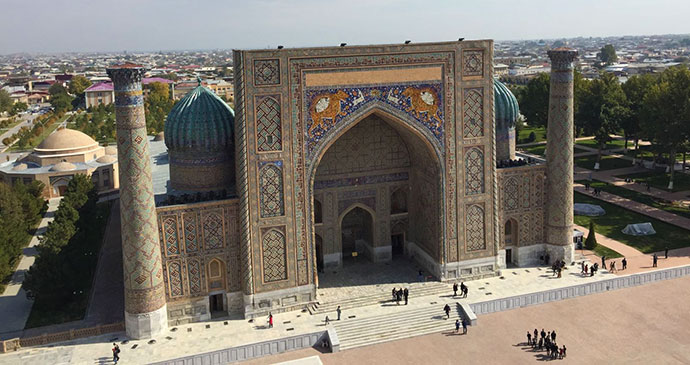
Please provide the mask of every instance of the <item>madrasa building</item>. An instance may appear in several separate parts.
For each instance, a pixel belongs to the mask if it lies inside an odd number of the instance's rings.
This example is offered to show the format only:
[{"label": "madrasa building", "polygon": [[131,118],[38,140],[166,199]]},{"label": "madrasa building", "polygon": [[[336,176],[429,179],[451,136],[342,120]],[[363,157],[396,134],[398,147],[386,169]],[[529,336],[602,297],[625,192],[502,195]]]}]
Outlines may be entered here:
[{"label": "madrasa building", "polygon": [[201,84],[176,104],[165,125],[169,177],[163,196],[154,194],[150,145],[146,135],[141,84],[145,71],[140,65],[124,64],[108,69],[115,91],[125,287],[125,311],[127,334],[134,338],[150,337],[172,324],[207,320],[215,310],[251,318],[277,312],[302,309],[316,301],[321,270],[345,268],[353,256],[375,263],[387,262],[404,255],[438,281],[467,280],[496,275],[507,265],[533,265],[545,259],[572,261],[573,180],[573,63],[577,52],[566,48],[548,51],[552,61],[547,158],[545,163],[515,159],[515,124],[519,111],[514,95],[493,77],[493,41],[478,41],[242,51],[234,51],[235,111]]}]

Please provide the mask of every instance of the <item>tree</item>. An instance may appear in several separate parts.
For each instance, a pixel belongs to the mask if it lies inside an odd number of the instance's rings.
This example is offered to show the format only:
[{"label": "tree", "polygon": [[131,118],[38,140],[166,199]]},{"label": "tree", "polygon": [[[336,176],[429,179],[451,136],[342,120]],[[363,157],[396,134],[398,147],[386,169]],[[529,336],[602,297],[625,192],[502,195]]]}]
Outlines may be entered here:
[{"label": "tree", "polygon": [[17,102],[13,104],[9,112],[9,114],[14,116],[15,115],[28,109],[28,105],[26,103],[22,102]]},{"label": "tree", "polygon": [[525,87],[517,94],[521,114],[525,116],[526,120],[529,125],[534,127],[539,126],[546,126],[548,118],[549,88],[550,88],[550,75],[546,73],[540,73],[529,81]]},{"label": "tree", "polygon": [[144,86],[149,90],[149,92],[145,101],[145,109],[147,129],[150,134],[155,134],[164,130],[164,122],[174,103],[170,98],[170,93],[168,85],[160,82],[154,82]]},{"label": "tree", "polygon": [[67,94],[67,90],[62,84],[58,83],[54,83],[48,90],[51,97],[51,98],[57,95],[62,94]]},{"label": "tree", "polygon": [[50,102],[56,113],[65,112],[72,109],[72,102],[73,98],[66,93],[60,93],[50,97]]},{"label": "tree", "polygon": [[625,151],[627,151],[627,143],[629,139],[633,139],[635,147],[635,155],[637,155],[638,142],[641,130],[641,113],[643,106],[644,97],[649,89],[656,81],[656,77],[651,74],[644,74],[640,75],[633,75],[621,86],[626,96],[630,111],[625,119],[623,119],[621,126],[624,130],[625,144]]},{"label": "tree", "polygon": [[642,112],[643,122],[642,128],[646,136],[655,144],[669,154],[670,176],[668,189],[673,191],[673,181],[675,168],[676,154],[690,138],[690,71],[684,65],[667,69],[661,74],[657,82],[651,86],[644,98],[644,104]]},{"label": "tree", "polygon": [[0,89],[0,113],[7,111],[9,111],[12,106],[13,102],[8,92]]},{"label": "tree", "polygon": [[595,229],[593,220],[590,220],[589,227],[589,231],[584,245],[586,249],[590,250],[594,250],[598,244],[596,238],[595,233]]},{"label": "tree", "polygon": [[71,80],[69,86],[69,92],[74,95],[80,95],[84,93],[84,90],[88,88],[93,83],[85,77],[80,75],[75,75]]},{"label": "tree", "polygon": [[601,159],[602,150],[608,142],[612,139],[610,135],[616,132],[620,127],[622,120],[626,118],[629,112],[625,95],[618,80],[615,75],[608,73],[602,73],[599,79],[591,81],[587,89],[583,93],[578,112],[578,118],[583,125],[585,132],[589,135],[593,135],[598,144],[598,148],[597,165]]},{"label": "tree", "polygon": [[612,44],[608,44],[606,45],[600,49],[600,51],[598,55],[599,58],[604,64],[609,65],[613,64],[617,61],[617,57],[614,46]]}]

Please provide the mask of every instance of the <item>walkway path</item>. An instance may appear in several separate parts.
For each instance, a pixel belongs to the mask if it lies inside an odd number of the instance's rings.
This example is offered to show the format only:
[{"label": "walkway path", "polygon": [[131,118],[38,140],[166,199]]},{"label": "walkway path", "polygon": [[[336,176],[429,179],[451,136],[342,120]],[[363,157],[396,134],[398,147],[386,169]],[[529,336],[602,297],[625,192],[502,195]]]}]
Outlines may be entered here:
[{"label": "walkway path", "polygon": [[[600,244],[619,253],[623,256],[628,257],[636,256],[640,256],[644,255],[642,252],[636,249],[621,242],[607,237],[596,232],[595,231],[595,236],[598,244]],[[585,237],[587,237],[589,233],[588,228],[575,224],[573,227],[583,232]]]},{"label": "walkway path", "polygon": [[651,206],[634,201],[603,191],[601,191],[599,195],[595,196],[591,194],[592,190],[586,191],[584,185],[576,183],[574,186],[574,190],[600,200],[614,204],[633,211],[674,225],[686,229],[690,229],[690,219],[674,214],[665,211]]},{"label": "walkway path", "polygon": [[10,282],[5,291],[0,297],[0,315],[2,315],[2,320],[0,320],[0,333],[19,331],[23,329],[29,316],[33,302],[26,298],[26,291],[21,287],[26,273],[35,260],[36,250],[35,246],[39,244],[38,237],[46,231],[49,222],[51,222],[61,199],[50,199],[47,210],[28,246],[24,250],[18,266]]},{"label": "walkway path", "polygon": [[606,182],[610,184],[632,190],[640,193],[669,201],[678,201],[685,205],[690,205],[690,191],[670,192],[652,187],[647,191],[646,185],[632,182],[626,182],[625,179],[619,178],[616,176],[620,176],[638,173],[648,172],[651,170],[639,167],[632,166],[627,168],[608,170],[596,172],[592,172],[592,178],[598,180]]}]

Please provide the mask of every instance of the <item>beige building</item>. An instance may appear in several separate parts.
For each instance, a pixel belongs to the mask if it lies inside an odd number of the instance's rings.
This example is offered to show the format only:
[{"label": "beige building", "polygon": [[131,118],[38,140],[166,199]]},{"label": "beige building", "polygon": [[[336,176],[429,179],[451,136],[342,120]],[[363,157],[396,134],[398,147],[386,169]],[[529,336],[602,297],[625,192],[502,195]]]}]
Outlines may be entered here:
[{"label": "beige building", "polygon": [[44,197],[51,198],[62,196],[70,180],[77,174],[85,174],[91,177],[100,193],[108,192],[119,188],[117,153],[116,147],[103,147],[84,133],[69,129],[60,129],[49,136],[32,152],[15,160],[0,164],[0,181],[11,185],[21,182],[27,184],[35,180],[39,180],[45,184]]}]

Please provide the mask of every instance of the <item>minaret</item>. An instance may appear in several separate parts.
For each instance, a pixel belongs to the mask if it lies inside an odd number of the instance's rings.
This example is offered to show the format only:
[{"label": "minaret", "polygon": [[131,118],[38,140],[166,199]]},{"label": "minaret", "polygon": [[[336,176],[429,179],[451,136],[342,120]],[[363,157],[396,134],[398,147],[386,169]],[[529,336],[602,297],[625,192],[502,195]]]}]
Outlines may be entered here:
[{"label": "minaret", "polygon": [[573,261],[573,176],[574,168],[573,164],[574,132],[574,85],[573,62],[577,55],[577,51],[569,48],[558,48],[547,52],[551,62],[551,71],[547,137],[546,160],[547,187],[546,194],[546,236],[547,250],[551,262],[562,259],[568,264]]},{"label": "minaret", "polygon": [[146,127],[141,80],[145,70],[141,65],[125,64],[106,69],[109,77],[113,80],[114,86],[119,170],[121,230],[123,250],[125,301],[125,323],[127,335],[135,339],[149,338],[167,329],[167,313],[163,275],[151,171],[151,162]]}]

